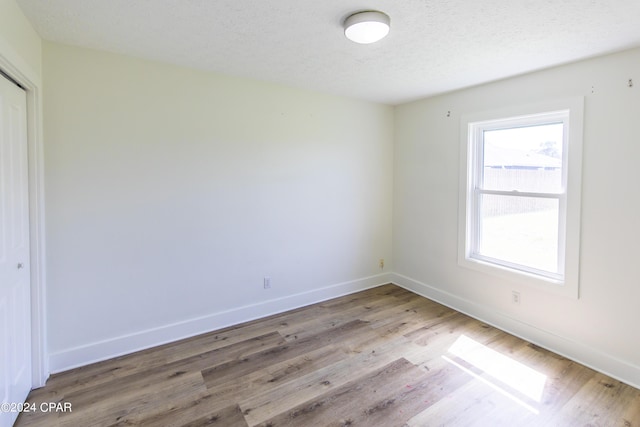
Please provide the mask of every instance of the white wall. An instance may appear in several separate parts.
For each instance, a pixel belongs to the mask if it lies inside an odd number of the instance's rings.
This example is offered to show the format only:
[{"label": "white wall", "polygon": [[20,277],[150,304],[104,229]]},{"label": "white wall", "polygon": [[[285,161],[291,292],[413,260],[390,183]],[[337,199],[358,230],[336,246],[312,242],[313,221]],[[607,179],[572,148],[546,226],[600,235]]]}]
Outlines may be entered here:
[{"label": "white wall", "polygon": [[[640,134],[638,130],[640,115],[640,48],[630,51],[590,60],[399,106],[396,110],[395,135],[393,247],[395,282],[491,322],[636,385],[640,385],[640,317],[638,307],[640,292],[637,254],[640,237],[640,200],[636,186],[640,179]],[[464,114],[561,98],[585,95],[580,292],[579,300],[555,296],[519,283],[465,269],[457,264],[457,233],[459,177],[460,116]],[[512,290],[521,292],[522,305],[514,305],[509,301]],[[632,77],[635,84],[631,89],[627,84]]]},{"label": "white wall", "polygon": [[[49,325],[52,372],[349,292],[389,281],[377,265],[383,257],[391,268],[393,111],[391,107],[309,92],[45,42],[44,47],[46,166],[47,200]],[[263,276],[272,278],[272,290],[263,290]]]},{"label": "white wall", "polygon": [[9,58],[17,66],[24,68],[23,72],[32,74],[39,79],[41,74],[41,39],[24,15],[14,0],[0,0],[0,53],[4,56]]}]

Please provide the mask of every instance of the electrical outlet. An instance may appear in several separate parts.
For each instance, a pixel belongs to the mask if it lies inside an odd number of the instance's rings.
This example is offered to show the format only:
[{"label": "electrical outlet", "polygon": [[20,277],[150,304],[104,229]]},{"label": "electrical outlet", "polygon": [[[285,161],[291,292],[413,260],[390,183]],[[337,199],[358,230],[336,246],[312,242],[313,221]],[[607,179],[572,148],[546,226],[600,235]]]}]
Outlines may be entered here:
[{"label": "electrical outlet", "polygon": [[271,289],[271,278],[269,277],[264,277],[263,282],[264,289]]},{"label": "electrical outlet", "polygon": [[521,297],[520,292],[516,291],[512,291],[512,296],[511,300],[513,304],[517,304],[519,305],[521,301]]},{"label": "electrical outlet", "polygon": [[379,262],[379,267],[380,269],[384,269],[384,259],[380,259]]}]

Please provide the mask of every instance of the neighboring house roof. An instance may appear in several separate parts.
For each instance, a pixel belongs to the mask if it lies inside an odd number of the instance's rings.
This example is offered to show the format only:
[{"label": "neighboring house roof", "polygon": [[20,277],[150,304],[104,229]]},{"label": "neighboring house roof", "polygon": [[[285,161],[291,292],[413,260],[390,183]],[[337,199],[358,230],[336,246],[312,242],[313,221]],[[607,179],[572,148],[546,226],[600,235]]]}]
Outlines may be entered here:
[{"label": "neighboring house roof", "polygon": [[493,146],[487,143],[484,147],[484,163],[485,167],[502,168],[562,168],[561,159],[530,151],[517,150]]}]

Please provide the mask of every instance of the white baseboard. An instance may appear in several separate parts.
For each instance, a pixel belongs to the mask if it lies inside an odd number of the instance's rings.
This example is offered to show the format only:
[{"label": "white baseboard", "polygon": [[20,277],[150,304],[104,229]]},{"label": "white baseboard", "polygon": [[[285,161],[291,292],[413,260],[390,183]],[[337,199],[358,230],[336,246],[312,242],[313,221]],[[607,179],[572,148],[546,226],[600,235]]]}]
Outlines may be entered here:
[{"label": "white baseboard", "polygon": [[391,273],[384,273],[376,275],[333,285],[310,291],[287,296],[208,315],[201,317],[142,331],[57,352],[49,355],[50,368],[52,373],[56,373],[127,354],[234,325],[279,313],[330,299],[386,284],[391,282]]},{"label": "white baseboard", "polygon": [[539,346],[621,381],[636,388],[640,388],[640,367],[594,348],[572,340],[538,328],[513,318],[492,308],[483,306],[402,275],[395,273],[391,273],[391,282],[399,286],[458,311]]},{"label": "white baseboard", "polygon": [[375,287],[388,283],[392,283],[533,343],[635,387],[640,389],[640,367],[588,346],[530,325],[488,307],[483,306],[402,275],[395,273],[386,273],[333,285],[314,290],[220,312],[197,318],[77,347],[48,355],[51,372],[56,373],[138,351],[234,325]]}]

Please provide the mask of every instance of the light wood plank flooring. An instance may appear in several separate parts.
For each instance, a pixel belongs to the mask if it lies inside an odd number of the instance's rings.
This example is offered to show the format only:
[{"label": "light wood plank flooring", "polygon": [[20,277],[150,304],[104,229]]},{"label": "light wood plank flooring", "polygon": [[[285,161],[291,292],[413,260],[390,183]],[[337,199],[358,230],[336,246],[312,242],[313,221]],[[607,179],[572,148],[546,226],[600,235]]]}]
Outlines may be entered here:
[{"label": "light wood plank flooring", "polygon": [[40,407],[41,402],[70,403],[72,411],[21,413],[16,426],[119,426],[128,425],[161,426],[375,426],[611,426],[640,427],[640,391],[555,354],[395,286],[387,285],[377,288],[81,368],[52,376],[46,387],[33,391],[27,400]]}]

